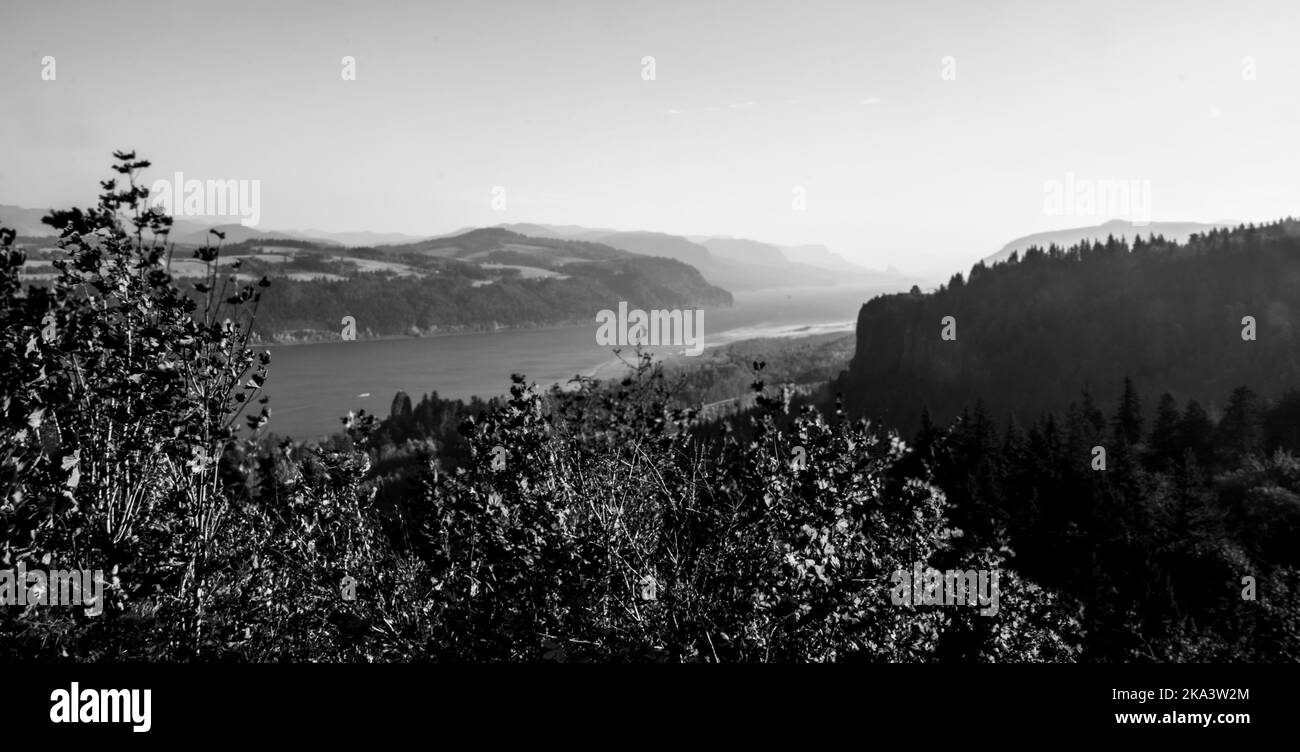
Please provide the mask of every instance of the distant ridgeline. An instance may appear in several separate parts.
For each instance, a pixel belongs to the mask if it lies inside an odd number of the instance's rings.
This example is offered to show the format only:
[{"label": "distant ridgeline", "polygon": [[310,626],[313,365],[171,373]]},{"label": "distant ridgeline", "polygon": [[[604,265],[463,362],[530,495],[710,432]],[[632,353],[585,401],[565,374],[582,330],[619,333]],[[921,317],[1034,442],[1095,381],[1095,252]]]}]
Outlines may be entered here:
[{"label": "distant ridgeline", "polygon": [[[215,280],[207,279],[208,269],[194,255],[206,243],[218,244],[215,234],[176,244],[169,269],[198,302],[209,283],[220,292],[232,273],[242,282],[255,282],[265,276],[272,284],[257,309],[254,342],[324,341],[342,339],[342,317],[352,316],[358,339],[589,323],[595,332],[597,312],[627,302],[630,307],[650,310],[731,307],[732,293],[708,282],[697,268],[677,259],[637,254],[599,243],[555,238],[531,238],[499,228],[478,229],[452,236],[377,247],[344,247],[338,244],[276,236],[248,237],[246,228],[230,229],[232,240],[223,242],[216,262],[222,270]],[[28,256],[22,271],[24,283],[47,285],[55,275],[54,263],[65,256],[51,237],[20,237],[19,244]]]},{"label": "distant ridgeline", "polygon": [[696,268],[674,259],[636,255],[595,243],[526,237],[496,228],[472,231],[458,236],[374,249],[349,249],[348,254],[385,261],[389,268],[367,273],[340,273],[335,281],[275,279],[258,312],[256,331],[267,339],[339,339],[341,316],[354,316],[358,337],[413,335],[501,328],[590,323],[595,331],[596,312],[626,301],[634,307],[659,308],[729,307],[734,302],[731,293],[708,283]]},{"label": "distant ridgeline", "polygon": [[[936,424],[944,424],[979,401],[999,421],[1013,415],[1024,425],[1050,410],[1059,410],[1088,388],[1094,399],[1112,404],[1129,376],[1148,405],[1165,390],[1181,400],[1194,399],[1212,405],[1242,384],[1271,399],[1300,384],[1300,222],[1290,218],[1273,224],[1212,231],[1179,245],[1157,238],[1085,243],[1069,248],[1033,249],[990,267],[977,263],[966,280],[959,273],[935,292],[881,296],[863,305],[858,318],[856,350],[849,369],[832,385],[843,393],[851,413],[883,418],[905,432],[916,430],[922,408],[928,408]],[[950,340],[941,337],[948,316],[955,318]]]}]

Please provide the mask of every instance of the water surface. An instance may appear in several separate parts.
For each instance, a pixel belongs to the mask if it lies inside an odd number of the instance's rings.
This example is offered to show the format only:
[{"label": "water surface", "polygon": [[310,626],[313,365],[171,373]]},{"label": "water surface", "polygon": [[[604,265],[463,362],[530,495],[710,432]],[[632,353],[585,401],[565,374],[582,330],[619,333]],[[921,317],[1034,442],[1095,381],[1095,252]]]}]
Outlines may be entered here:
[{"label": "water surface", "polygon": [[[415,400],[434,391],[447,398],[490,397],[508,392],[510,373],[519,372],[541,385],[563,382],[580,373],[614,377],[623,368],[611,349],[597,344],[595,315],[590,325],[449,335],[440,337],[267,346],[272,355],[266,391],[272,413],[269,431],[299,439],[317,438],[340,429],[339,417],[359,408],[386,418],[395,393],[405,391]],[[897,286],[806,288],[737,293],[731,309],[706,309],[704,316],[704,345],[710,347],[746,339],[775,336],[803,336],[832,331],[852,331],[860,306],[876,294],[901,291]]]}]

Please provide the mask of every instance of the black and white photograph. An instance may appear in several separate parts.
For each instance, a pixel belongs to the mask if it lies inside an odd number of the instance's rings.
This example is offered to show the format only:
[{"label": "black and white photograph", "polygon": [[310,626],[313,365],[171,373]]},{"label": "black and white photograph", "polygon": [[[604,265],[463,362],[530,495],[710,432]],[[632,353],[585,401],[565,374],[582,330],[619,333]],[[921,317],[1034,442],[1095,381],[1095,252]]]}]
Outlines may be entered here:
[{"label": "black and white photograph", "polygon": [[0,673],[16,679],[8,718],[47,739],[172,739],[207,702],[218,733],[323,733],[345,710],[278,711],[232,698],[253,690],[294,702],[402,683],[405,699],[355,698],[355,725],[390,707],[376,743],[459,713],[425,692],[484,698],[507,727],[515,681],[588,683],[638,718],[669,711],[621,692],[787,695],[768,717],[795,721],[831,694],[868,722],[960,725],[961,702],[886,704],[956,686],[1011,703],[983,718],[1006,735],[1191,731],[1225,740],[1281,724],[1300,692],[1300,438],[1300,3],[1202,0],[419,1],[0,0]]}]

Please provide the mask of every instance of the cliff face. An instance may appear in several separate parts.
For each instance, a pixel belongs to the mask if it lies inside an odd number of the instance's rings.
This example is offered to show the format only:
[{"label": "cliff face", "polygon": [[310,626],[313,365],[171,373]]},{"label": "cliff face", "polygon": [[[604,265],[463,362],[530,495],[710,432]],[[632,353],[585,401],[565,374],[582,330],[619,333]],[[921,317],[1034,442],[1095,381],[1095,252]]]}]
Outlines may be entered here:
[{"label": "cliff face", "polygon": [[[1081,318],[1055,310],[1055,303],[1027,296],[1013,302],[1012,311],[993,315],[969,297],[969,290],[932,296],[898,295],[870,302],[862,307],[858,320],[855,355],[840,388],[853,415],[879,417],[908,434],[918,429],[921,411],[928,408],[935,423],[946,424],[962,412],[980,404],[1001,422],[1011,416],[1026,424],[1048,411],[1062,411],[1086,389],[1100,403],[1108,403],[1119,396],[1124,377],[1155,374],[1159,377],[1140,385],[1149,391],[1191,387],[1172,374],[1171,363],[1151,349],[1145,351],[1124,336],[1102,337]],[[953,316],[955,340],[942,337],[947,316]],[[1222,394],[1206,384],[1207,397],[1214,398]]]},{"label": "cliff face", "polygon": [[855,414],[884,418],[892,425],[910,432],[915,428],[922,408],[929,407],[936,420],[949,420],[960,408],[960,400],[967,394],[974,374],[988,370],[972,359],[969,338],[963,339],[962,315],[955,315],[957,340],[942,339],[943,317],[954,313],[941,313],[933,300],[907,293],[874,299],[861,308],[857,322],[855,354],[842,387],[849,408]]}]

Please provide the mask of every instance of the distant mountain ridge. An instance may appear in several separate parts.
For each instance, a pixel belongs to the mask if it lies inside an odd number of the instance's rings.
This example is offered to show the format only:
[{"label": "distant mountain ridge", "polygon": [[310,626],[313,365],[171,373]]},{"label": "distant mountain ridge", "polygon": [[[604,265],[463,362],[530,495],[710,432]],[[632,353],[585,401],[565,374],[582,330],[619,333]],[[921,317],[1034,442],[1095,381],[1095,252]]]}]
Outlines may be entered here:
[{"label": "distant mountain ridge", "polygon": [[1074,246],[1085,240],[1102,243],[1109,235],[1119,239],[1123,237],[1130,241],[1139,236],[1145,239],[1152,235],[1162,236],[1170,242],[1185,243],[1192,234],[1203,234],[1215,229],[1234,227],[1238,223],[1158,222],[1152,222],[1141,225],[1128,221],[1116,219],[1099,225],[1062,229],[1031,234],[1012,240],[996,253],[984,258],[983,262],[988,265],[1006,260],[1013,253],[1018,251],[1023,255],[1024,251],[1033,246],[1045,250],[1053,244],[1062,249]]},{"label": "distant mountain ridge", "polygon": [[591,233],[580,234],[574,237],[590,238],[599,242],[633,253],[673,258],[700,268],[711,264],[710,249],[681,237],[657,232],[633,231],[631,232],[614,232],[606,234],[596,234],[593,238]]},{"label": "distant mountain ridge", "polygon": [[57,234],[52,228],[42,223],[40,219],[49,214],[49,210],[40,210],[8,205],[0,204],[0,225],[14,230],[20,236],[38,237],[45,236],[52,236]]},{"label": "distant mountain ridge", "polygon": [[[202,245],[213,229],[224,232],[227,244],[251,240],[293,239],[319,241],[326,244],[353,247],[369,247],[418,241],[426,237],[399,233],[359,232],[329,232],[317,230],[270,230],[257,227],[247,227],[235,221],[214,222],[174,217],[171,240],[179,244]],[[50,211],[0,204],[0,224],[15,229],[18,235],[30,237],[53,237],[58,234],[53,228],[40,222]]]},{"label": "distant mountain ridge", "polygon": [[597,242],[634,253],[672,258],[690,264],[698,269],[712,282],[731,290],[741,291],[800,286],[829,286],[853,282],[903,282],[908,279],[894,270],[879,271],[856,265],[818,245],[782,246],[749,239],[719,236],[682,236],[659,232],[631,231],[526,223],[512,223],[498,226],[534,237],[564,238]]},{"label": "distant mountain ridge", "polygon": [[602,241],[630,250],[635,246],[642,249],[634,252],[649,252],[688,261],[700,259],[702,249],[715,257],[772,266],[782,266],[793,263],[833,270],[871,273],[876,271],[851,262],[822,245],[781,246],[754,240],[727,236],[682,236],[659,232],[639,231],[622,231],[605,228],[589,228],[573,225],[551,225],[531,223],[513,223],[497,225],[533,237],[567,238]]},{"label": "distant mountain ridge", "polygon": [[741,238],[719,237],[703,239],[702,243],[714,257],[768,266],[781,266],[790,262],[777,246],[761,242]]},{"label": "distant mountain ridge", "polygon": [[[882,271],[855,265],[821,245],[782,246],[749,239],[720,236],[687,237],[654,231],[628,231],[580,226],[531,223],[508,223],[495,226],[526,238],[596,243],[633,254],[673,259],[695,267],[711,282],[729,290],[757,290],[781,287],[828,286],[852,283],[906,282],[910,280],[892,268]],[[316,230],[279,230],[243,226],[237,222],[215,223],[175,217],[170,240],[181,245],[201,245],[215,240],[212,231],[223,232],[225,244],[302,240],[343,248],[406,248],[423,243],[433,243],[424,250],[448,246],[435,241],[464,237],[480,228],[469,227],[438,236],[413,236],[400,233],[358,232],[327,232]],[[0,204],[0,223],[15,228],[22,236],[51,237],[57,233],[39,220],[49,212]]]},{"label": "distant mountain ridge", "polygon": [[[840,270],[850,272],[856,272],[865,268],[846,260],[841,256],[831,251],[823,245],[780,246],[780,248],[785,257],[792,262],[834,270]],[[886,273],[891,273],[887,267]]]}]

